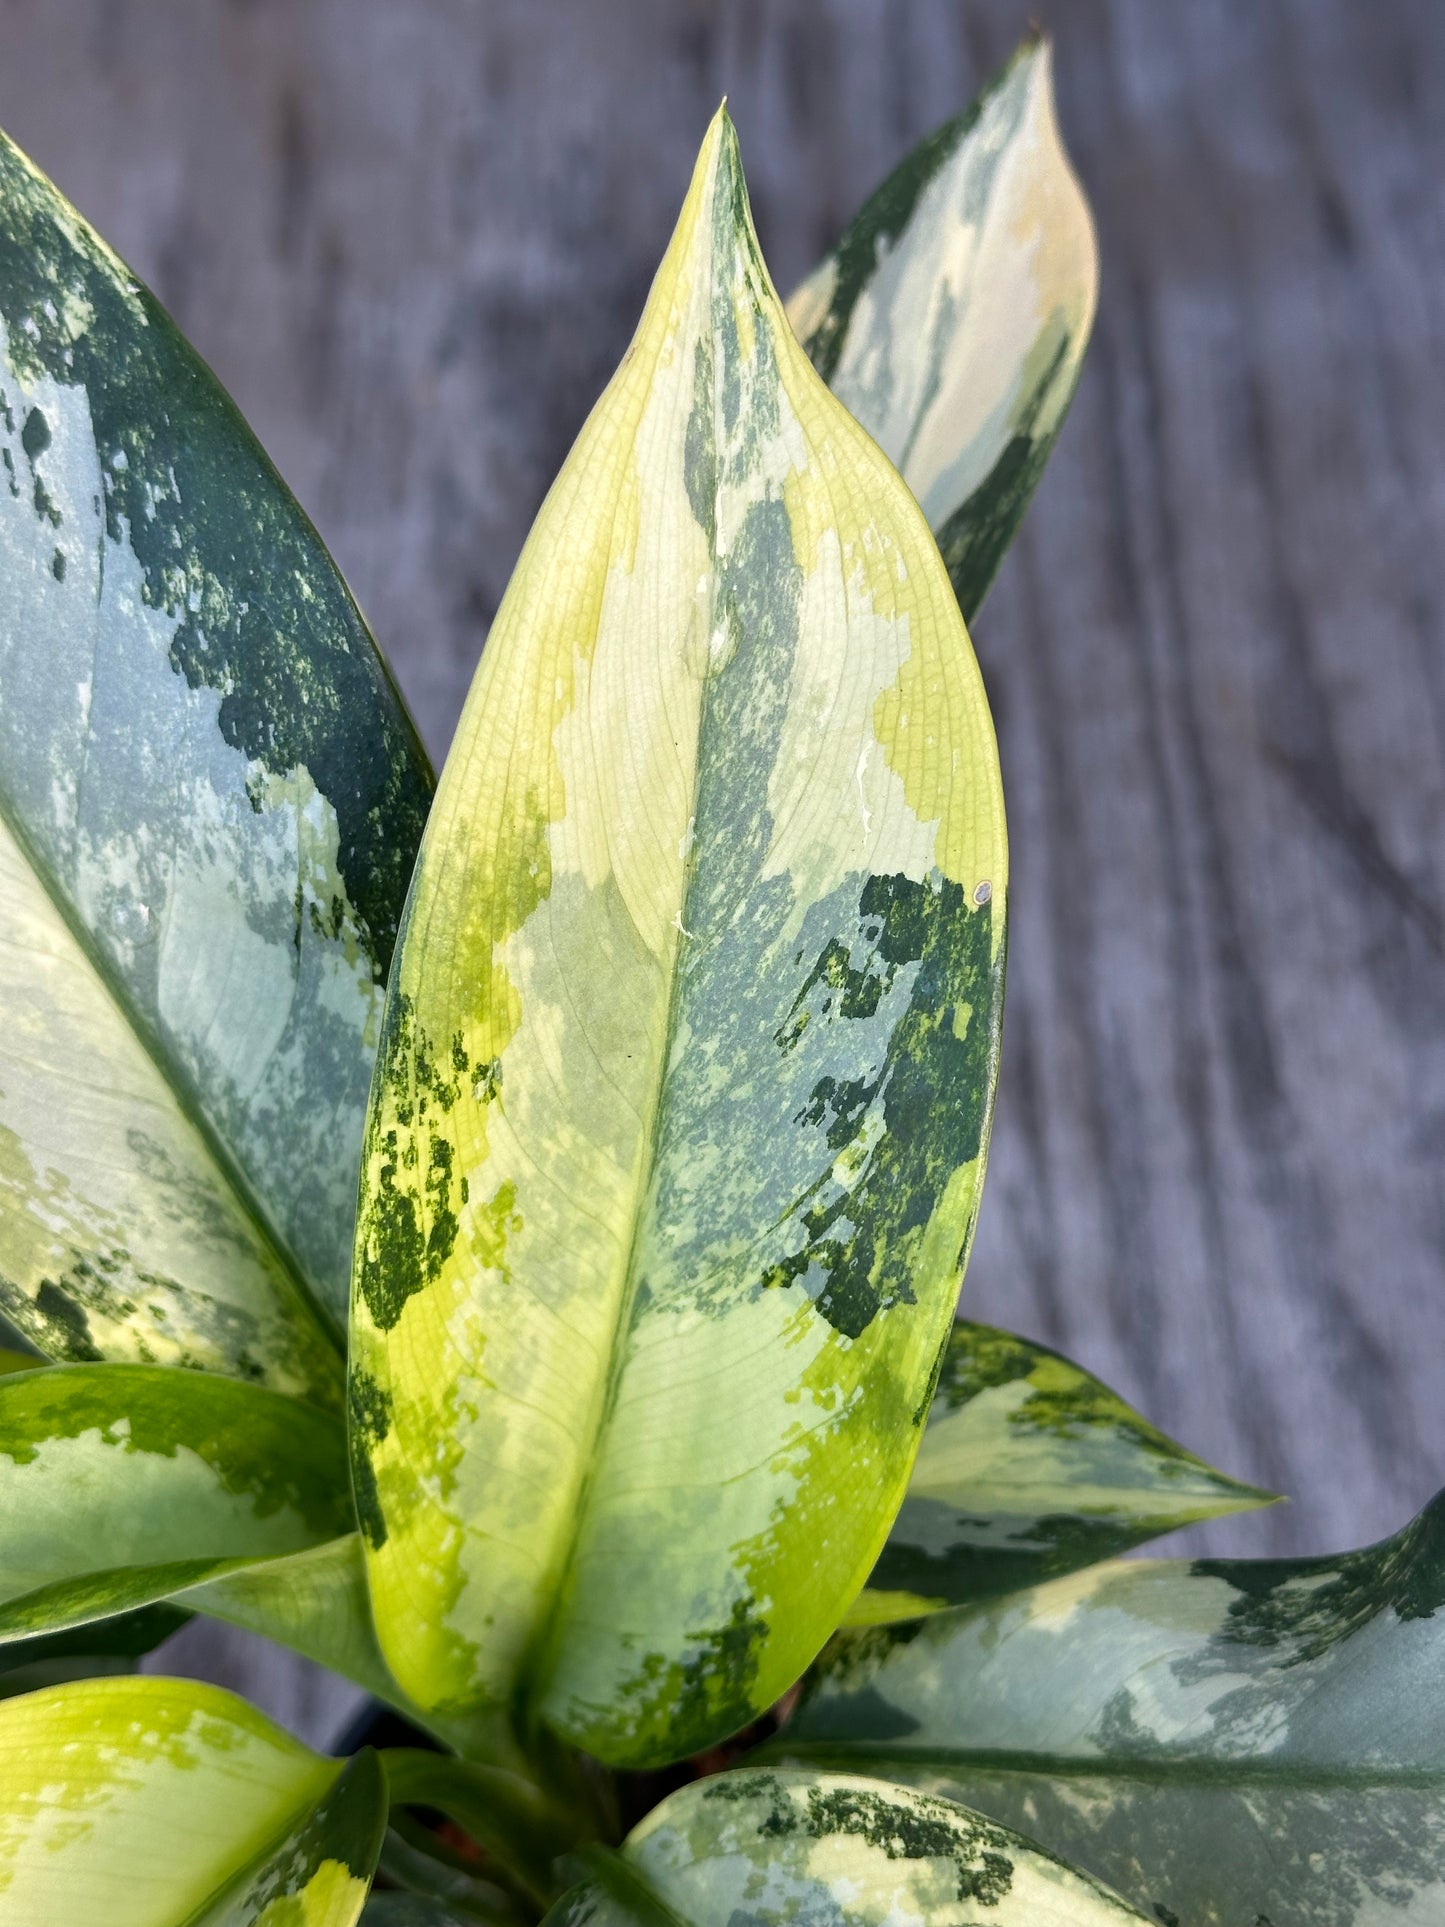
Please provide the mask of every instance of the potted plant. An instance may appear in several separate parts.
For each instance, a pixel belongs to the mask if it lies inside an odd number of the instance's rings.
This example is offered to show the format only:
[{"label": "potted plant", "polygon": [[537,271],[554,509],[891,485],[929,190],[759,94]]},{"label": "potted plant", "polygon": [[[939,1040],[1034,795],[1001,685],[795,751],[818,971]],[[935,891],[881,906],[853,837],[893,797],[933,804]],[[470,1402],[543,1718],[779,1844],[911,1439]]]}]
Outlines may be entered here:
[{"label": "potted plant", "polygon": [[[953,1319],[986,1163],[1003,1002],[1008,860],[994,731],[966,631],[1062,423],[1094,312],[1094,239],[1053,119],[1047,46],[1031,39],[973,107],[905,161],[784,311],[756,245],[732,125],[716,117],[633,343],[558,477],[517,566],[439,786],[340,576],[227,400],[145,290],[21,154],[0,148],[0,1295],[9,1341],[0,1388],[0,1889],[7,1927],[307,1927],[827,1921],[1424,1923],[1445,1891],[1442,1730],[1433,1693],[1445,1572],[1435,1509],[1373,1550],[1315,1561],[1122,1561],[1117,1555],[1176,1526],[1269,1501],[1178,1448],[1082,1370],[1027,1340]],[[261,1632],[361,1683],[408,1724],[396,1741],[322,1758],[216,1687],[133,1673],[132,1661],[197,1612]]]}]

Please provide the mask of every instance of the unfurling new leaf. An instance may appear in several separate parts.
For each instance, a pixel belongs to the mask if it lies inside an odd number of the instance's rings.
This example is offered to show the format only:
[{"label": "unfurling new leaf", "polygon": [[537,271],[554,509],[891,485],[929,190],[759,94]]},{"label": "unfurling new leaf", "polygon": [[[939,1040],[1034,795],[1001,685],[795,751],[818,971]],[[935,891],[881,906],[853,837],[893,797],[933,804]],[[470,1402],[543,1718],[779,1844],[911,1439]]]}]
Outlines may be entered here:
[{"label": "unfurling new leaf", "polygon": [[1054,111],[1049,43],[1033,37],[967,111],[915,149],[858,213],[837,247],[788,302],[788,315],[829,386],[899,467],[936,535],[966,619],[971,623],[1044,470],[1074,390],[1093,321],[1098,281],[1097,250],[1086,202],[1061,143]]}]

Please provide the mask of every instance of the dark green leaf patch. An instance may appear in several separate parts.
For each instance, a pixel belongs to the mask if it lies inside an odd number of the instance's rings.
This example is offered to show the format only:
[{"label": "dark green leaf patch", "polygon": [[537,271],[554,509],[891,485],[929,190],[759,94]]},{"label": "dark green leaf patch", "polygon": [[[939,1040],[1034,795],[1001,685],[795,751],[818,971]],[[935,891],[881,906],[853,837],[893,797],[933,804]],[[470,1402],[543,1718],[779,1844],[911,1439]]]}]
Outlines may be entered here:
[{"label": "dark green leaf patch", "polygon": [[[780,1782],[772,1780],[773,1806],[758,1828],[764,1837],[781,1838],[800,1833],[819,1840],[838,1835],[858,1837],[893,1860],[952,1860],[958,1875],[957,1898],[995,1907],[1012,1887],[1013,1866],[1006,1833],[940,1800],[925,1800],[905,1804],[860,1785],[809,1787],[801,1810],[788,1798]],[[745,1778],[737,1788],[722,1781],[704,1790],[704,1797],[744,1798],[767,1789],[769,1775],[760,1783]]]},{"label": "dark green leaf patch", "polygon": [[952,157],[977,122],[992,95],[1005,83],[1013,67],[1012,61],[964,111],[917,145],[881,184],[848,226],[831,258],[837,267],[828,311],[803,344],[823,380],[832,381],[856,305],[876,273],[879,263],[909,224],[924,190]]},{"label": "dark green leaf patch", "polygon": [[373,1549],[378,1549],[386,1542],[387,1530],[372,1459],[373,1450],[389,1435],[391,1420],[391,1400],[389,1394],[353,1360],[348,1380],[348,1442],[351,1470],[353,1499],[360,1528]]},{"label": "dark green leaf patch", "polygon": [[[720,568],[716,612],[729,646],[706,691],[701,732],[728,752],[701,755],[676,1004],[679,1019],[708,1044],[672,1060],[658,1115],[654,1227],[640,1263],[637,1310],[676,1289],[696,1303],[726,1305],[736,1293],[802,1283],[822,1317],[849,1339],[860,1336],[882,1309],[912,1302],[917,1249],[943,1186],[981,1151],[1001,1011],[1004,956],[994,955],[992,903],[976,908],[949,878],[853,875],[822,901],[798,907],[789,878],[765,873],[775,826],[765,801],[791,687],[801,584],[786,507],[771,498],[752,504]],[[749,1278],[711,1255],[735,1246],[743,1227],[769,1226]],[[841,1183],[835,1167],[851,1151],[859,1168]],[[718,323],[726,363],[732,324]],[[759,1054],[760,1038],[772,1039],[777,1057]]]},{"label": "dark green leaf patch", "polygon": [[[377,1088],[386,1092],[389,1104],[373,1103],[367,1118],[365,1158],[374,1178],[366,1193],[357,1232],[357,1286],[377,1327],[393,1329],[408,1299],[438,1277],[456,1242],[459,1208],[467,1199],[467,1179],[454,1172],[455,1153],[445,1120],[467,1087],[471,1066],[459,1035],[441,1049],[416,1019],[412,998],[398,991],[387,1000],[376,1076]],[[485,1094],[496,1067],[483,1065],[476,1072]]]},{"label": "dark green leaf patch", "polygon": [[[1264,1663],[1292,1667],[1311,1664],[1387,1611],[1402,1622],[1433,1619],[1445,1604],[1445,1496],[1442,1492],[1401,1532],[1373,1547],[1327,1560],[1200,1560],[1191,1568],[1198,1577],[1222,1579],[1236,1594],[1220,1632],[1220,1666],[1236,1670],[1244,1657],[1239,1648],[1256,1649]],[[1445,1630],[1442,1626],[1442,1653],[1445,1657]]]},{"label": "dark green leaf patch", "polygon": [[1037,426],[1066,369],[1071,345],[1061,326],[1057,345],[1041,379],[1020,413],[1016,429],[985,479],[934,532],[965,620],[972,623],[1044,472],[1062,426],[1062,414],[1045,434]]},{"label": "dark green leaf patch", "polygon": [[841,954],[835,940],[826,947],[799,998],[822,981],[839,994],[822,997],[821,1017],[871,1017],[903,964],[917,964],[906,1013],[894,1028],[882,1066],[870,1075],[841,1080],[828,1075],[818,1081],[794,1123],[821,1127],[835,1154],[857,1143],[873,1106],[881,1100],[886,1128],[856,1189],[807,1206],[800,1216],[808,1241],[763,1279],[771,1286],[820,1270],[827,1278],[814,1298],[819,1312],[844,1335],[855,1339],[889,1305],[911,1302],[916,1249],[943,1187],[955,1169],[979,1156],[1002,998],[1003,958],[993,959],[991,904],[970,912],[961,886],[943,879],[920,882],[901,877],[870,877],[859,900],[860,932],[873,949],[863,971],[841,964],[842,985],[834,984]]}]

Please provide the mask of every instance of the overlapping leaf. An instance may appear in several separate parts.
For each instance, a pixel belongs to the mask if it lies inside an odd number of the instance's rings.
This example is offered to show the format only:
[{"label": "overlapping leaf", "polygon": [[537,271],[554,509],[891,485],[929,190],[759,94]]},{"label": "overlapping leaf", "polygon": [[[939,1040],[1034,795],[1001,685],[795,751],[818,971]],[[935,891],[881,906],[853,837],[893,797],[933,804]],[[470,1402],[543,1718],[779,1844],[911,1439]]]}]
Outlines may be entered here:
[{"label": "overlapping leaf", "polygon": [[731,126],[719,116],[633,346],[552,489],[499,615],[428,825],[393,979],[364,1152],[351,1351],[356,1481],[381,1644],[403,1687],[431,1707],[524,1695],[549,1723],[602,1758],[635,1762],[682,1755],[737,1727],[791,1683],[867,1576],[905,1482],[972,1229],[986,1148],[1001,993],[1006,860],[996,746],[976,667],[934,544],[901,480],[818,380],[787,328],[756,250]]},{"label": "overlapping leaf", "polygon": [[334,1537],[351,1523],[344,1440],[337,1419],[297,1399],[221,1376],[134,1365],[56,1367],[0,1377],[0,1642],[100,1620],[155,1602],[240,1560],[273,1558]]},{"label": "overlapping leaf", "polygon": [[385,1823],[386,1788],[374,1755],[361,1755],[347,1767],[314,1754],[229,1693],[198,1683],[155,1678],[84,1681],[0,1703],[0,1911],[8,1927],[59,1927],[60,1922],[110,1927],[351,1927],[360,1914]]},{"label": "overlapping leaf", "polygon": [[360,1536],[355,1532],[277,1558],[228,1562],[206,1578],[187,1578],[167,1595],[171,1609],[187,1614],[200,1613],[277,1642],[356,1683],[457,1750],[492,1760],[511,1758],[523,1765],[507,1727],[490,1708],[440,1714],[420,1708],[405,1695],[388,1669],[375,1637]]},{"label": "overlapping leaf", "polygon": [[404,1699],[388,1672],[376,1642],[366,1588],[364,1562],[359,1536],[352,1532],[299,1552],[252,1563],[190,1584],[173,1595],[176,1604],[274,1640],[362,1686],[379,1699],[405,1707]]},{"label": "overlapping leaf", "polygon": [[987,1921],[991,1927],[1126,1927],[1142,1918],[1086,1877],[1076,1874],[1016,1835],[956,1804],[888,1783],[850,1775],[781,1770],[735,1772],[688,1786],[655,1809],[629,1837],[622,1866],[567,1895],[550,1914],[547,1927],[734,1927],[743,1920],[764,1927],[827,1923],[832,1927],[889,1927],[900,1921],[924,1921],[940,1927]]},{"label": "overlapping leaf", "polygon": [[1061,144],[1054,111],[1049,43],[1033,37],[969,109],[910,154],[854,219],[837,248],[789,301],[788,315],[829,386],[893,459],[920,501],[943,551],[965,617],[971,622],[1041,475],[1075,387],[1096,307],[1098,256],[1086,203]]},{"label": "overlapping leaf", "polygon": [[474,1922],[487,1917],[474,1913],[457,1911],[442,1900],[399,1892],[375,1893],[368,1901],[361,1916],[362,1927],[474,1927]]},{"label": "overlapping leaf", "polygon": [[[156,1494],[153,1467],[142,1468],[143,1485],[131,1486],[124,1461],[114,1470],[105,1459],[91,1495],[57,1507],[62,1541],[53,1547],[53,1565],[72,1577],[56,1579],[7,1603],[0,1586],[0,1693],[52,1683],[39,1669],[55,1667],[55,1679],[111,1670],[153,1648],[196,1613],[275,1641],[355,1683],[457,1749],[493,1759],[507,1754],[509,1735],[486,1711],[444,1717],[428,1713],[409,1700],[391,1676],[374,1635],[360,1536],[354,1531],[315,1543],[316,1533],[346,1515],[343,1490],[333,1484],[340,1447],[333,1433],[317,1463],[301,1439],[298,1455],[283,1468],[275,1432],[263,1422],[267,1415],[241,1406],[238,1415],[263,1421],[249,1437],[267,1457],[260,1466],[236,1466],[235,1440],[216,1428],[203,1445],[218,1464],[219,1505],[212,1504],[194,1465],[178,1472],[174,1492],[182,1509],[168,1525]],[[170,1559],[84,1571],[84,1539],[73,1526],[86,1504],[115,1516],[91,1540],[93,1558],[146,1551],[155,1536]],[[238,1529],[235,1503],[223,1480],[260,1470],[253,1489],[258,1513]],[[174,1427],[179,1459],[188,1460],[194,1448],[194,1426]],[[42,1636],[18,1636],[17,1627],[62,1623],[70,1630]],[[158,1512],[137,1527],[126,1505],[158,1502]],[[273,1547],[300,1538],[302,1550],[277,1554],[243,1550],[258,1543]],[[207,1533],[229,1550],[195,1553]],[[121,1610],[124,1600],[142,1598],[162,1602],[135,1610]],[[310,1502],[299,1521],[294,1503],[299,1491]],[[27,1675],[19,1685],[8,1684],[11,1669]],[[44,1520],[35,1520],[38,1535],[46,1539]],[[107,1367],[107,1381],[126,1375]]]},{"label": "overlapping leaf", "polygon": [[953,1328],[908,1492],[870,1581],[844,1622],[855,1626],[893,1622],[1035,1584],[1091,1564],[1183,1526],[1273,1502],[1273,1496],[1219,1474],[1159,1432],[1098,1380],[1050,1349],[994,1328],[960,1321]]},{"label": "overlapping leaf", "polygon": [[376,1754],[366,1750],[349,1760],[327,1793],[272,1849],[243,1871],[202,1912],[186,1922],[186,1927],[353,1927],[361,1914],[377,1859],[387,1813],[387,1786]]},{"label": "overlapping leaf", "polygon": [[183,1607],[168,1602],[153,1604],[97,1621],[88,1621],[65,1630],[0,1643],[0,1698],[25,1693],[77,1679],[133,1673],[140,1658],[151,1652],[185,1624],[192,1615]]},{"label": "overlapping leaf", "polygon": [[1184,1927],[1232,1927],[1265,1919],[1274,1927],[1424,1927],[1441,1919],[1445,1871],[1445,1497],[1394,1538],[1359,1553],[1312,1561],[1113,1562],[992,1604],[939,1615],[910,1627],[842,1635],[783,1738],[788,1754],[895,1776],[972,1804],[1111,1884],[1154,1919]]},{"label": "overlapping leaf", "polygon": [[219,388],[155,303],[44,178],[0,137],[0,1008],[0,1313],[50,1357],[189,1363],[329,1400],[341,1368],[321,1307],[343,1318],[362,1118],[395,929],[431,786],[424,757],[362,621],[318,539]]}]

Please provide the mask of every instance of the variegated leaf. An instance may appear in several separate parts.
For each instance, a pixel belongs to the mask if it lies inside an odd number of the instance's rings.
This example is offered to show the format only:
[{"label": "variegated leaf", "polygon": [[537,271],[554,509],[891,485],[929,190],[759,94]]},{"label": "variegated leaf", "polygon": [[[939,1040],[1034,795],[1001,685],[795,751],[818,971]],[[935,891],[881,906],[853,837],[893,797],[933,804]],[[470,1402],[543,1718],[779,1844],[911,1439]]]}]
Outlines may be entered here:
[{"label": "variegated leaf", "polygon": [[368,633],[320,542],[222,392],[156,304],[46,179],[0,137],[0,1008],[0,1312],[48,1357],[189,1363],[329,1400],[336,1392],[362,1118],[395,928],[430,791],[427,763]]},{"label": "variegated leaf", "polygon": [[892,1622],[1040,1583],[1190,1524],[1274,1502],[1274,1496],[1221,1475],[1163,1435],[1094,1377],[1046,1347],[993,1328],[959,1321],[953,1329],[908,1492],[871,1579],[843,1623],[854,1626]]},{"label": "variegated leaf", "polygon": [[939,1615],[914,1626],[841,1635],[780,1743],[787,1756],[894,1776],[972,1804],[1109,1882],[1154,1919],[1182,1927],[1434,1927],[1445,1911],[1445,1495],[1396,1537],[1361,1552],[1316,1561],[1116,1561],[990,1604]]},{"label": "variegated leaf", "polygon": [[0,1916],[11,1927],[318,1927],[352,1927],[361,1911],[385,1820],[386,1790],[374,1756],[361,1756],[348,1768],[311,1752],[235,1697],[209,1685],[147,1677],[80,1682],[0,1703]]},{"label": "variegated leaf", "polygon": [[548,1918],[549,1927],[767,1927],[895,1927],[901,1922],[925,1922],[935,1927],[1128,1927],[1142,1918],[1098,1885],[1011,1832],[952,1802],[879,1780],[839,1774],[784,1770],[736,1772],[691,1784],[662,1803],[631,1834],[622,1852],[641,1889],[604,1876],[564,1897]]},{"label": "variegated leaf", "polygon": [[970,108],[915,149],[858,214],[834,252],[789,300],[788,315],[829,386],[893,459],[921,503],[943,551],[965,617],[971,622],[1041,476],[1075,387],[1096,304],[1099,263],[1087,205],[1062,146],[1055,117],[1048,41],[1030,38]]},{"label": "variegated leaf", "polygon": [[[56,1680],[115,1670],[154,1647],[197,1613],[272,1640],[345,1677],[463,1754],[526,1764],[505,1727],[488,1711],[443,1717],[421,1709],[403,1693],[386,1666],[375,1637],[360,1538],[355,1531],[276,1556],[249,1553],[181,1558],[55,1580],[6,1603],[0,1585],[0,1693],[29,1690]],[[122,1509],[133,1492],[123,1463],[118,1484],[102,1480],[97,1502],[112,1498],[127,1546],[137,1539]],[[279,1461],[289,1447],[263,1428],[262,1449]],[[13,1629],[59,1622],[68,1630],[38,1637]],[[288,1520],[276,1518],[262,1524],[278,1541],[287,1536]],[[212,1529],[225,1529],[229,1545],[236,1545],[235,1524],[214,1519]],[[128,1597],[162,1602],[136,1609],[123,1608]],[[184,1528],[195,1542],[194,1507]],[[11,1671],[26,1675],[12,1685]]]},{"label": "variegated leaf", "polygon": [[272,1558],[332,1538],[351,1523],[344,1440],[337,1419],[300,1400],[225,1377],[146,1366],[106,1365],[57,1367],[0,1377],[0,1643],[96,1621],[155,1602],[239,1560]]},{"label": "variegated leaf", "polygon": [[977,669],[934,543],[898,476],[820,382],[788,330],[756,248],[731,124],[718,116],[635,340],[545,503],[495,625],[428,826],[394,971],[364,1153],[351,1349],[354,1468],[378,1630],[392,1670],[421,1705],[445,1707],[517,1696],[567,1737],[613,1763],[680,1757],[740,1726],[792,1682],[866,1579],[905,1484],[974,1220],[987,1142],[1002,986],[1006,854],[996,745]]}]

